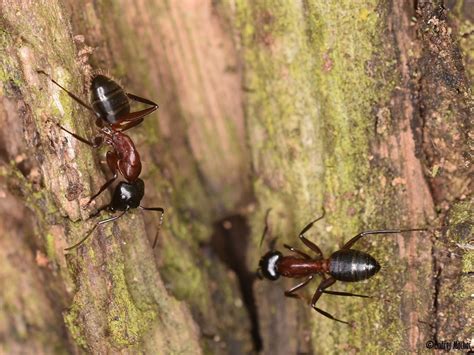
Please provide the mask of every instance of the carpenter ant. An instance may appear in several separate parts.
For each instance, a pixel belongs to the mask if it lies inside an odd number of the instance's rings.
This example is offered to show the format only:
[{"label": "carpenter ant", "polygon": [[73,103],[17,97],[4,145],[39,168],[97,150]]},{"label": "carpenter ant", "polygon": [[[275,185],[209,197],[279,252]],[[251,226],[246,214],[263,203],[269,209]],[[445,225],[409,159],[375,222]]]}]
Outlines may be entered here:
[{"label": "carpenter ant", "polygon": [[[394,229],[372,230],[361,232],[348,241],[340,250],[336,251],[328,258],[324,259],[323,254],[319,247],[303,236],[315,223],[323,218],[325,214],[324,209],[322,215],[304,227],[299,236],[300,240],[315,253],[316,257],[312,258],[304,252],[285,244],[283,246],[298,256],[284,256],[279,251],[271,250],[260,259],[258,272],[259,276],[274,281],[281,276],[292,278],[302,278],[306,276],[306,280],[285,291],[285,296],[295,298],[302,298],[296,291],[304,287],[313,279],[316,274],[320,274],[323,278],[312,298],[311,307],[321,314],[331,319],[342,323],[349,324],[316,307],[316,304],[323,293],[344,296],[351,296],[367,298],[371,296],[355,294],[346,292],[331,291],[325,290],[337,281],[350,282],[355,282],[368,279],[377,273],[380,269],[379,263],[369,254],[361,251],[350,249],[356,242],[366,235],[400,233],[418,231],[426,231],[426,229]],[[268,213],[265,222],[265,227],[262,237],[262,241],[268,229],[267,221]]]},{"label": "carpenter ant", "polygon": [[[91,86],[93,109],[87,105],[75,95],[64,88],[42,70],[37,72],[47,76],[55,84],[63,90],[78,103],[94,112],[98,118],[96,123],[100,130],[101,135],[95,137],[92,142],[66,129],[58,124],[58,127],[82,142],[89,145],[94,148],[100,147],[104,142],[112,146],[113,151],[108,151],[106,156],[107,163],[114,176],[104,184],[95,195],[90,198],[86,205],[87,206],[112,184],[116,180],[118,171],[130,184],[137,180],[141,172],[141,162],[139,154],[131,138],[122,132],[135,126],[143,121],[143,117],[154,111],[159,106],[150,101],[131,94],[126,94],[120,86],[112,80],[102,75],[98,75],[93,78]],[[127,96],[138,101],[148,103],[154,107],[130,114],[130,105]]]},{"label": "carpenter ant", "polygon": [[[126,93],[122,87],[115,81],[105,76],[100,74],[93,76],[90,87],[91,97],[91,106],[87,105],[83,100],[62,86],[42,70],[37,70],[37,72],[46,76],[56,85],[63,90],[74,100],[82,106],[92,112],[97,117],[96,124],[100,128],[105,125],[109,126],[114,130],[125,131],[140,124],[146,116],[155,111],[160,106],[152,101],[135,95],[130,93]],[[130,100],[131,100],[152,106],[136,112],[130,112]]]},{"label": "carpenter ant", "polygon": [[122,217],[128,210],[138,208],[145,210],[156,211],[161,212],[158,230],[152,247],[155,248],[157,242],[160,229],[163,221],[164,209],[160,207],[144,207],[140,205],[140,203],[144,195],[145,186],[143,180],[138,179],[131,183],[121,181],[116,187],[111,201],[109,204],[102,207],[93,215],[91,217],[98,215],[103,210],[107,210],[111,212],[122,211],[120,214],[97,222],[92,229],[88,232],[84,238],[77,243],[65,249],[67,251],[71,250],[76,248],[86,241],[95,229],[100,225],[114,221]]},{"label": "carpenter ant", "polygon": [[[97,118],[96,123],[102,135],[96,136],[92,142],[66,129],[58,124],[58,127],[82,142],[94,148],[100,147],[104,142],[112,147],[114,151],[108,151],[106,155],[107,163],[114,176],[104,184],[97,193],[90,198],[86,205],[88,205],[115,181],[119,172],[128,181],[119,183],[116,187],[110,204],[102,207],[92,217],[98,214],[105,209],[112,211],[122,211],[122,213],[98,222],[94,226],[81,241],[72,246],[65,249],[66,251],[75,249],[88,239],[97,226],[119,219],[130,209],[138,208],[161,212],[159,228],[153,244],[155,248],[163,219],[164,209],[160,207],[145,208],[139,205],[144,195],[144,182],[139,177],[141,170],[141,159],[132,139],[123,132],[141,123],[145,117],[157,109],[158,105],[150,100],[125,92],[116,82],[103,75],[97,75],[92,78],[91,87],[91,107],[74,94],[63,87],[42,70],[37,70],[37,72],[46,76],[56,85],[63,90],[73,99],[82,106],[94,113]],[[130,112],[130,100],[132,100],[153,106],[137,112]]]}]

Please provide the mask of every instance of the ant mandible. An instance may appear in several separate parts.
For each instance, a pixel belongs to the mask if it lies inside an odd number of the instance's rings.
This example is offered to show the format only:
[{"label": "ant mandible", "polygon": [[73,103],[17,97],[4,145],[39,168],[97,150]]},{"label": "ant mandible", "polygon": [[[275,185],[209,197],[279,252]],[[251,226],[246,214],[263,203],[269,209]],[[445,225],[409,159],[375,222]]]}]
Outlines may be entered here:
[{"label": "ant mandible", "polygon": [[74,249],[84,243],[98,226],[114,221],[122,217],[125,213],[131,209],[139,208],[143,210],[156,211],[161,212],[160,221],[153,245],[153,248],[155,248],[163,221],[164,209],[161,207],[144,207],[140,205],[140,203],[144,195],[145,187],[143,180],[138,179],[131,183],[121,181],[116,187],[111,201],[109,204],[102,207],[93,215],[89,217],[97,216],[102,210],[107,210],[111,212],[119,211],[123,212],[118,215],[105,219],[96,223],[92,229],[88,232],[84,238],[77,243],[65,249],[67,251]]},{"label": "ant mandible", "polygon": [[[313,259],[307,254],[284,243],[284,247],[298,256],[285,256],[279,251],[271,250],[262,257],[259,263],[258,275],[272,281],[276,280],[281,276],[292,278],[307,278],[284,293],[286,297],[303,298],[295,292],[306,286],[318,273],[323,279],[320,283],[312,298],[311,307],[321,314],[331,319],[342,323],[349,324],[348,322],[339,319],[315,306],[323,293],[342,296],[351,296],[367,298],[371,296],[343,292],[326,290],[337,281],[354,282],[369,279],[381,269],[379,263],[369,254],[361,251],[350,249],[358,240],[367,235],[378,234],[388,234],[418,231],[426,231],[426,229],[388,229],[363,231],[352,238],[340,249],[331,254],[329,258],[324,259],[323,254],[319,247],[304,236],[314,224],[325,216],[324,208],[322,215],[306,225],[299,234],[299,239],[317,255]],[[268,209],[265,220],[265,226],[261,240],[262,242],[268,229],[267,221],[270,210]]]},{"label": "ant mandible", "polygon": [[[81,99],[63,87],[42,70],[38,70],[37,72],[47,76],[53,83],[63,90],[72,98],[81,105],[93,112],[97,117],[96,124],[101,131],[101,135],[94,138],[92,142],[66,129],[58,124],[58,127],[82,142],[89,145],[94,148],[100,147],[104,142],[112,147],[114,151],[108,151],[106,155],[107,164],[112,172],[113,177],[106,182],[89,200],[86,205],[88,205],[104,191],[116,180],[118,171],[130,184],[137,180],[141,172],[141,160],[138,152],[131,138],[123,132],[137,125],[142,122],[145,116],[153,112],[159,106],[151,101],[125,92],[116,82],[102,75],[97,75],[92,79],[91,88],[91,100],[93,108],[84,103]],[[130,107],[129,98],[144,103],[152,105],[152,107],[136,112],[130,113]]]}]

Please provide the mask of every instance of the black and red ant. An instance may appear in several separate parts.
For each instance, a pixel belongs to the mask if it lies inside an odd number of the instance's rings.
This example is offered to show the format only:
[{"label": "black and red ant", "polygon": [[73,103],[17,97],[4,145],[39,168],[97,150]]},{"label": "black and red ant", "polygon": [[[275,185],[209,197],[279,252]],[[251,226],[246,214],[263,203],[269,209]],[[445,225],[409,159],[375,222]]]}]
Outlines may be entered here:
[{"label": "black and red ant", "polygon": [[[94,148],[100,147],[104,142],[112,147],[113,151],[108,151],[106,157],[107,163],[114,176],[106,182],[97,193],[90,198],[86,205],[87,206],[115,181],[119,172],[128,181],[119,183],[115,189],[112,200],[109,204],[99,209],[93,217],[105,209],[112,211],[122,211],[122,213],[96,223],[82,240],[64,250],[71,250],[81,245],[91,234],[97,226],[113,221],[123,216],[129,209],[138,208],[161,212],[159,228],[153,244],[154,249],[162,222],[164,210],[160,207],[147,208],[139,205],[144,195],[144,182],[139,178],[142,166],[139,153],[130,137],[123,132],[141,123],[145,117],[157,109],[158,105],[151,101],[126,92],[114,81],[102,75],[94,76],[91,83],[91,107],[86,104],[78,97],[63,87],[42,70],[36,71],[47,76],[53,83],[63,90],[72,98],[81,105],[94,113],[97,117],[96,124],[99,128],[101,133],[92,142],[66,129],[58,124],[60,128],[82,142]],[[137,112],[130,112],[130,104],[129,99],[153,106]]]},{"label": "black and red ant", "polygon": [[[351,239],[340,249],[331,254],[329,258],[324,259],[323,254],[319,247],[303,236],[313,225],[324,217],[325,212],[323,209],[323,214],[319,217],[305,226],[299,234],[299,239],[317,255],[313,259],[307,254],[284,243],[285,248],[296,254],[296,256],[284,256],[280,251],[272,250],[265,254],[260,260],[258,273],[260,277],[273,281],[277,280],[281,276],[292,278],[307,278],[284,293],[286,297],[303,298],[295,292],[306,286],[318,273],[323,279],[320,283],[312,298],[311,307],[321,314],[333,320],[347,324],[349,323],[336,318],[327,312],[318,308],[316,304],[323,293],[342,296],[351,296],[367,298],[371,296],[343,292],[326,290],[337,281],[354,282],[369,279],[381,269],[379,263],[369,254],[361,251],[350,249],[358,240],[367,235],[378,234],[388,234],[418,231],[426,231],[426,229],[394,229],[370,230],[359,233]],[[262,242],[268,229],[267,220],[270,209],[265,217],[265,228],[261,238]]]},{"label": "black and red ant", "polygon": [[[117,179],[118,171],[130,184],[137,180],[141,172],[141,160],[138,152],[131,138],[123,132],[141,123],[145,117],[157,109],[158,105],[151,101],[126,92],[114,81],[102,75],[97,75],[93,77],[91,84],[91,98],[92,108],[84,103],[81,99],[58,83],[42,70],[38,70],[37,72],[47,76],[53,83],[63,90],[72,98],[82,106],[93,112],[97,116],[96,125],[99,127],[101,134],[95,138],[92,142],[66,129],[58,124],[58,127],[82,142],[89,145],[94,148],[100,147],[104,142],[114,149],[107,152],[106,157],[107,164],[112,172],[113,176],[101,187],[97,193],[92,196],[85,206],[87,206],[113,183]],[[130,104],[129,99],[152,105],[152,107],[136,112],[130,112]]]},{"label": "black and red ant", "polygon": [[121,214],[105,219],[96,223],[92,229],[88,232],[84,238],[77,243],[65,249],[67,251],[77,248],[79,246],[87,240],[95,229],[100,225],[114,221],[122,217],[128,210],[138,208],[145,210],[156,211],[161,212],[160,221],[153,245],[154,249],[157,242],[160,229],[163,221],[164,209],[160,207],[144,207],[139,204],[144,196],[144,192],[145,186],[143,180],[139,179],[139,178],[132,183],[131,183],[121,181],[116,187],[111,201],[109,204],[102,207],[93,215],[91,217],[98,215],[103,210],[107,210],[111,212],[119,211],[123,212]]}]

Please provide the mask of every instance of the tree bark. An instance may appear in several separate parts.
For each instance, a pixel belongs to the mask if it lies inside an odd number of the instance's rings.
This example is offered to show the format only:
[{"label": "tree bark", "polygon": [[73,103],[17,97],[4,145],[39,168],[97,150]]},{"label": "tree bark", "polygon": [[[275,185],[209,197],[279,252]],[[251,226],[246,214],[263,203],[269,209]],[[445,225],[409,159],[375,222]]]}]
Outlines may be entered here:
[{"label": "tree bark", "polygon": [[[468,277],[472,270],[472,153],[470,149],[472,105],[470,82],[472,63],[467,1],[449,3],[421,1],[218,1],[67,1],[21,2],[2,0],[0,16],[0,283],[0,351],[7,353],[188,353],[250,353],[260,348],[267,354],[358,352],[413,352],[424,350],[427,341],[468,341],[472,313],[467,297],[474,292]],[[87,138],[97,133],[92,116],[36,70],[42,70],[87,101],[90,77],[101,70],[118,79],[127,91],[157,101],[161,108],[129,133],[142,156],[146,206],[162,206],[167,210],[157,249],[150,249],[159,220],[152,212],[132,211],[116,222],[99,227],[84,245],[66,254],[63,249],[81,239],[98,219],[87,219],[96,208],[110,201],[106,192],[89,210],[82,207],[111,173],[103,168],[104,150],[95,151],[56,128],[56,122]],[[353,322],[352,327],[326,319],[302,302],[285,298],[283,292],[297,283],[293,280],[255,281],[254,270],[274,237],[280,250],[283,242],[299,248],[297,234],[323,207],[327,214],[306,236],[320,246],[326,257],[356,233],[366,229],[429,227],[429,232],[367,237],[354,247],[371,253],[383,266],[378,275],[369,281],[351,284],[337,283],[332,289],[372,295],[372,300],[324,295],[317,305],[338,318]],[[269,235],[260,248],[264,216],[269,207]],[[310,299],[320,281],[319,277],[300,293]]]}]

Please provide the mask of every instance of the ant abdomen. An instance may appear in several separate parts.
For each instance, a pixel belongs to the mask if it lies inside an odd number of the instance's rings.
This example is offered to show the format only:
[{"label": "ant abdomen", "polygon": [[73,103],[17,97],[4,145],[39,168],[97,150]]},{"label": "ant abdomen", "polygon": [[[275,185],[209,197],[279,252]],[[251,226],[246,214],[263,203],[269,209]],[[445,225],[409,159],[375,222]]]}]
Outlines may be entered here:
[{"label": "ant abdomen", "polygon": [[329,273],[336,280],[348,282],[355,282],[367,279],[373,276],[380,270],[380,266],[376,260],[371,255],[357,250],[345,249],[333,253],[329,259],[330,261],[330,268]]},{"label": "ant abdomen", "polygon": [[91,103],[94,110],[101,118],[110,124],[114,124],[122,117],[130,112],[130,104],[129,99],[122,87],[113,80],[103,75],[97,75],[92,79],[91,86]]}]

